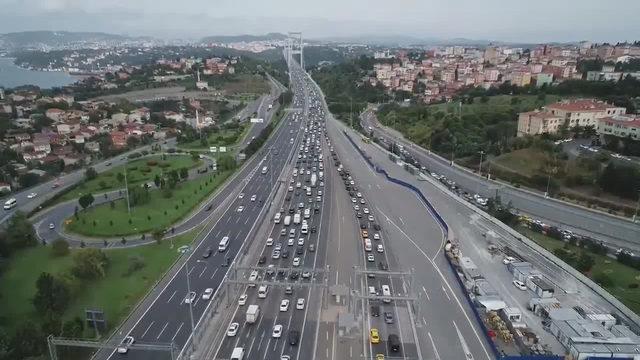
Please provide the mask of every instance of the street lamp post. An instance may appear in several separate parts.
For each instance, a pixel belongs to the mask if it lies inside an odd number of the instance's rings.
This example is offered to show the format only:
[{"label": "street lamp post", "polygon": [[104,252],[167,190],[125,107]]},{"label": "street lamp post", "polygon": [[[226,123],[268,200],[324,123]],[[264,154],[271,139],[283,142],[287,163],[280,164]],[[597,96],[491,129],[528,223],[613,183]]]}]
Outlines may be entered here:
[{"label": "street lamp post", "polygon": [[478,153],[480,153],[479,167],[478,174],[479,174],[481,178],[482,176],[482,171],[481,173],[482,167],[482,159],[485,152],[482,150]]},{"label": "street lamp post", "polygon": [[633,217],[633,222],[636,222],[637,216],[638,218],[638,214],[640,207],[640,190],[638,190],[638,200],[636,206],[635,213]]},{"label": "street lamp post", "polygon": [[549,193],[550,182],[551,174],[548,174],[548,179],[546,187],[546,190],[544,194],[544,197],[547,198]]}]

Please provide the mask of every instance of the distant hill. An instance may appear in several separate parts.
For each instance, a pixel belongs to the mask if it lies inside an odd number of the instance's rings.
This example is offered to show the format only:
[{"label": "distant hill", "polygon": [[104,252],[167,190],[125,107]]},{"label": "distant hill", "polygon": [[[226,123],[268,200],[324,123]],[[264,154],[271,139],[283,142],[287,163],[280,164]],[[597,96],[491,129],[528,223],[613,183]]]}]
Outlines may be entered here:
[{"label": "distant hill", "polygon": [[246,42],[258,41],[279,40],[283,40],[287,38],[287,35],[280,33],[270,33],[263,35],[222,35],[210,36],[202,38],[200,42],[207,43],[223,43]]},{"label": "distant hill", "polygon": [[77,32],[55,31],[26,31],[24,32],[17,32],[4,34],[0,34],[0,48],[11,50],[52,48],[55,49],[76,46],[84,44],[112,42],[115,43],[119,42],[152,40],[151,38],[137,37],[131,37],[120,35],[96,32]]},{"label": "distant hill", "polygon": [[326,37],[317,40],[341,43],[353,43],[370,45],[375,46],[396,46],[400,47],[423,46],[439,46],[448,45],[477,46],[483,47],[490,44],[515,46],[516,45],[527,47],[532,44],[518,44],[495,41],[477,39],[455,38],[449,39],[403,35],[372,35],[361,35],[341,37]]}]

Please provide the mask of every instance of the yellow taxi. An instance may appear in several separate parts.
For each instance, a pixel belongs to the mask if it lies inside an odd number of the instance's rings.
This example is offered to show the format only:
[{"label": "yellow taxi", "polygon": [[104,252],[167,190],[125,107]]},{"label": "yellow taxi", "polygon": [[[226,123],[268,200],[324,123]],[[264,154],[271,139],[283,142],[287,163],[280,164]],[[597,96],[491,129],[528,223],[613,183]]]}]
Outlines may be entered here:
[{"label": "yellow taxi", "polygon": [[377,329],[376,328],[372,328],[370,331],[370,342],[373,344],[378,344],[380,341],[379,333]]},{"label": "yellow taxi", "polygon": [[376,358],[374,359],[379,360],[384,360],[385,358],[384,354],[379,354],[381,353],[377,354],[376,353]]}]

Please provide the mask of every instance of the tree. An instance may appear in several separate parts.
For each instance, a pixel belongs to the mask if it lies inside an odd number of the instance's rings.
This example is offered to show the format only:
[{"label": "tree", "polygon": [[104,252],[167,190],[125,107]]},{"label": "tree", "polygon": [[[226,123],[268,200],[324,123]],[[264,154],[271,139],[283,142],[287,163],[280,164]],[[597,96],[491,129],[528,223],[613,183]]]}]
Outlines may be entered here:
[{"label": "tree", "polygon": [[38,243],[33,226],[28,220],[25,214],[19,211],[17,211],[8,221],[5,238],[7,249],[10,252],[30,246],[34,246]]},{"label": "tree", "polygon": [[23,359],[31,356],[35,356],[43,353],[45,342],[42,334],[37,325],[30,321],[26,321],[19,326],[11,340],[9,348],[11,349],[11,359]]},{"label": "tree", "polygon": [[42,272],[36,282],[36,293],[33,299],[33,304],[40,314],[41,316],[48,312],[52,312],[56,314],[62,314],[67,307],[70,300],[70,291],[67,284],[48,273]]},{"label": "tree", "polygon": [[91,205],[94,201],[95,200],[92,194],[88,193],[83,195],[78,199],[80,206],[84,209],[85,209]]},{"label": "tree", "polygon": [[40,177],[38,174],[31,173],[27,173],[25,174],[20,176],[18,180],[20,184],[21,187],[25,188],[33,186],[39,183]]},{"label": "tree", "polygon": [[91,180],[95,179],[98,175],[97,171],[92,167],[88,167],[85,172],[85,176],[86,180]]},{"label": "tree", "polygon": [[62,336],[70,338],[78,338],[82,336],[84,329],[84,323],[82,319],[78,317],[74,317],[74,318],[63,323],[62,328]]},{"label": "tree", "polygon": [[116,177],[118,181],[118,182],[123,183],[125,179],[124,175],[122,174],[124,173],[118,173]]},{"label": "tree", "polygon": [[228,155],[222,155],[218,157],[217,162],[217,167],[222,171],[233,170],[236,166],[236,162],[234,158],[232,156]]},{"label": "tree", "polygon": [[104,277],[109,263],[106,255],[101,249],[85,248],[74,253],[73,260],[72,273],[77,277],[81,279],[95,279]]},{"label": "tree", "polygon": [[41,321],[41,330],[43,335],[50,335],[59,336],[62,331],[62,326],[61,315],[56,313],[51,312],[47,312],[42,316]]},{"label": "tree", "polygon": [[154,182],[155,186],[159,188],[161,184],[161,180],[159,175],[157,173],[154,178]]},{"label": "tree", "polygon": [[581,272],[586,273],[584,272],[589,272],[595,263],[595,262],[594,258],[587,253],[583,251],[578,258],[576,264],[576,269]]},{"label": "tree", "polygon": [[10,359],[9,355],[11,350],[10,347],[10,343],[11,339],[4,328],[0,328],[0,360],[8,360]]},{"label": "tree", "polygon": [[182,180],[184,180],[188,178],[188,168],[184,167],[180,169],[179,175]]},{"label": "tree", "polygon": [[61,238],[57,238],[59,239],[54,240],[52,244],[51,245],[52,250],[52,254],[57,257],[65,256],[69,254],[70,250],[68,249],[70,248],[69,243],[65,240]]},{"label": "tree", "polygon": [[152,232],[152,236],[156,241],[159,245],[164,235],[164,231],[161,229],[156,229]]}]

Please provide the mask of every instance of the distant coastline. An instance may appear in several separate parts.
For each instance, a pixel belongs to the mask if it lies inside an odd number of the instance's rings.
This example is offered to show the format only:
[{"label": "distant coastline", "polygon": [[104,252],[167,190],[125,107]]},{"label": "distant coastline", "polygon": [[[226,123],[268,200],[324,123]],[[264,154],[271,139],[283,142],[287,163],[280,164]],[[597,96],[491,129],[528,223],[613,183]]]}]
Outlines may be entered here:
[{"label": "distant coastline", "polygon": [[14,63],[15,58],[5,57],[0,57],[0,86],[7,88],[12,88],[27,85],[34,85],[44,89],[48,89],[56,87],[61,87],[72,84],[82,79],[82,77],[70,73],[62,70],[42,70],[22,67]]}]

